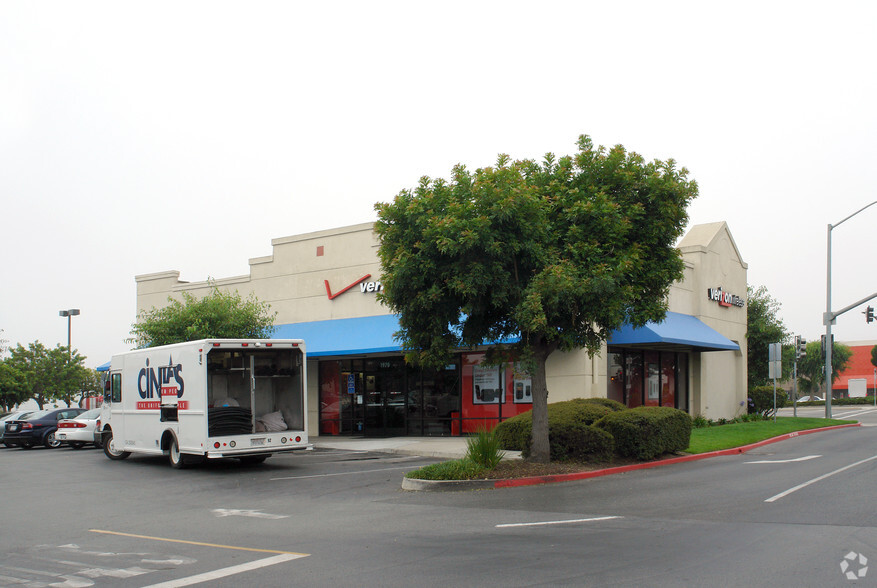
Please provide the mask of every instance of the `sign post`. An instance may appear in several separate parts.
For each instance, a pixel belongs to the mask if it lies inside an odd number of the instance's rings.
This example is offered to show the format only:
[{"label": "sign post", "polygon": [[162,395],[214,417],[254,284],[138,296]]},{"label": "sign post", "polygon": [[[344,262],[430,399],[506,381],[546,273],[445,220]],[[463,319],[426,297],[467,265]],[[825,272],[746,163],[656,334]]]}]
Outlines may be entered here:
[{"label": "sign post", "polygon": [[771,343],[769,346],[769,377],[773,379],[774,393],[774,403],[773,412],[774,422],[776,422],[777,403],[776,401],[777,379],[781,377],[782,351],[781,343]]}]

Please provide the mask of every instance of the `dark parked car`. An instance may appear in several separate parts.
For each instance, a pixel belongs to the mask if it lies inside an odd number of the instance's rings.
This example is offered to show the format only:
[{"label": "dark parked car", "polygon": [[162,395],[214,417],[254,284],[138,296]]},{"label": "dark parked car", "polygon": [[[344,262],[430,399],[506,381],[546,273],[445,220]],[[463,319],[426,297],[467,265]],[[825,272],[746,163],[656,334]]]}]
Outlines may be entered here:
[{"label": "dark parked car", "polygon": [[23,448],[30,448],[38,444],[42,444],[49,448],[56,448],[60,443],[55,436],[59,420],[73,418],[86,410],[81,408],[61,408],[63,409],[42,410],[34,412],[23,418],[7,421],[5,426],[4,441],[7,446],[19,446]]}]

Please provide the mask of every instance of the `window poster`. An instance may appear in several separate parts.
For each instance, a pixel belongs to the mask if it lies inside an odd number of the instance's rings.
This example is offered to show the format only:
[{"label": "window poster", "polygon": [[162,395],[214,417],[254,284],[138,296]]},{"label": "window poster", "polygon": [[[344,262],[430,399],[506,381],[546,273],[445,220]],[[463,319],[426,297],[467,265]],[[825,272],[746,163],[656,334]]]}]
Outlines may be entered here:
[{"label": "window poster", "polygon": [[497,366],[489,367],[483,367],[477,365],[473,367],[473,404],[499,404],[501,400],[504,401],[500,376],[500,370]]},{"label": "window poster", "polygon": [[513,391],[513,402],[517,404],[521,403],[532,404],[532,383],[531,376],[516,369],[514,370]]},{"label": "window poster", "polygon": [[660,376],[659,365],[656,363],[648,363],[648,400],[658,400],[660,395]]}]

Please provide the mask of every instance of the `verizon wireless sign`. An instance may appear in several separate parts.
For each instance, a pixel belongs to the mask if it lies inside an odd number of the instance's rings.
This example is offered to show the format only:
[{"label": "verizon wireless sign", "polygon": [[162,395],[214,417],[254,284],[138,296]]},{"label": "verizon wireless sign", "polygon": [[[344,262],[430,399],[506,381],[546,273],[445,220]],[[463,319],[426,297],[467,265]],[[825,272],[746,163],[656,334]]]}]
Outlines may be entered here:
[{"label": "verizon wireless sign", "polygon": [[725,291],[720,287],[716,288],[708,288],[707,295],[708,293],[708,299],[717,302],[720,306],[729,307],[733,306],[738,307],[744,307],[744,299],[734,294]]}]

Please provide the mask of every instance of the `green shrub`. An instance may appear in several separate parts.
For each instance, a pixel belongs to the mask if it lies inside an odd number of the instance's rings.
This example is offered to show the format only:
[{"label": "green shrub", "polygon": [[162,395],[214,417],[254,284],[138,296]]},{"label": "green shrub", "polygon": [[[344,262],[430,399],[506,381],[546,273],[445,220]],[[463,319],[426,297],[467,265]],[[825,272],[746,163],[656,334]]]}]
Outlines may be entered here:
[{"label": "green shrub", "polygon": [[501,422],[493,431],[501,449],[517,451],[523,451],[529,447],[531,441],[532,431],[532,416],[531,412],[526,412],[515,416]]},{"label": "green shrub", "polygon": [[565,421],[549,422],[550,460],[555,461],[589,461],[608,462],[613,458],[615,446],[613,437],[608,432],[589,425]]},{"label": "green shrub", "polygon": [[[764,418],[770,417],[773,413],[774,407],[774,386],[757,386],[749,390],[749,408],[748,412],[760,414]],[[788,400],[788,395],[784,390],[776,389],[776,409],[784,407]]]},{"label": "green shrub", "polygon": [[614,412],[597,421],[594,426],[610,433],[615,440],[615,450],[618,455],[643,460],[653,459],[665,453],[684,450],[688,447],[692,428],[692,421],[689,415],[683,411],[667,407],[639,407],[625,411]]},{"label": "green shrub", "polygon": [[588,398],[586,399],[575,399],[571,402],[577,402],[587,404],[594,404],[606,407],[615,412],[625,410],[627,410],[627,406],[617,401],[606,398]]},{"label": "green shrub", "polygon": [[[590,402],[597,399],[574,399],[566,401],[548,404],[548,418],[550,431],[553,424],[560,423],[590,425],[614,410],[600,403]],[[494,429],[494,433],[497,437],[501,448],[507,450],[521,451],[525,456],[529,453],[532,437],[532,410],[503,421]],[[549,431],[549,442],[551,435]]]},{"label": "green shrub", "polygon": [[502,455],[498,438],[495,434],[483,429],[477,432],[475,436],[471,437],[467,440],[467,449],[466,458],[478,465],[487,469],[492,469],[498,465],[502,458]]},{"label": "green shrub", "polygon": [[692,423],[694,428],[704,428],[708,427],[712,425],[712,421],[700,414],[698,414],[693,418]]},{"label": "green shrub", "polygon": [[[832,404],[837,406],[848,405],[874,405],[875,401],[874,396],[868,396],[866,397],[842,398],[832,399]],[[824,401],[820,402],[806,403],[799,403],[802,404],[824,405]]]}]

